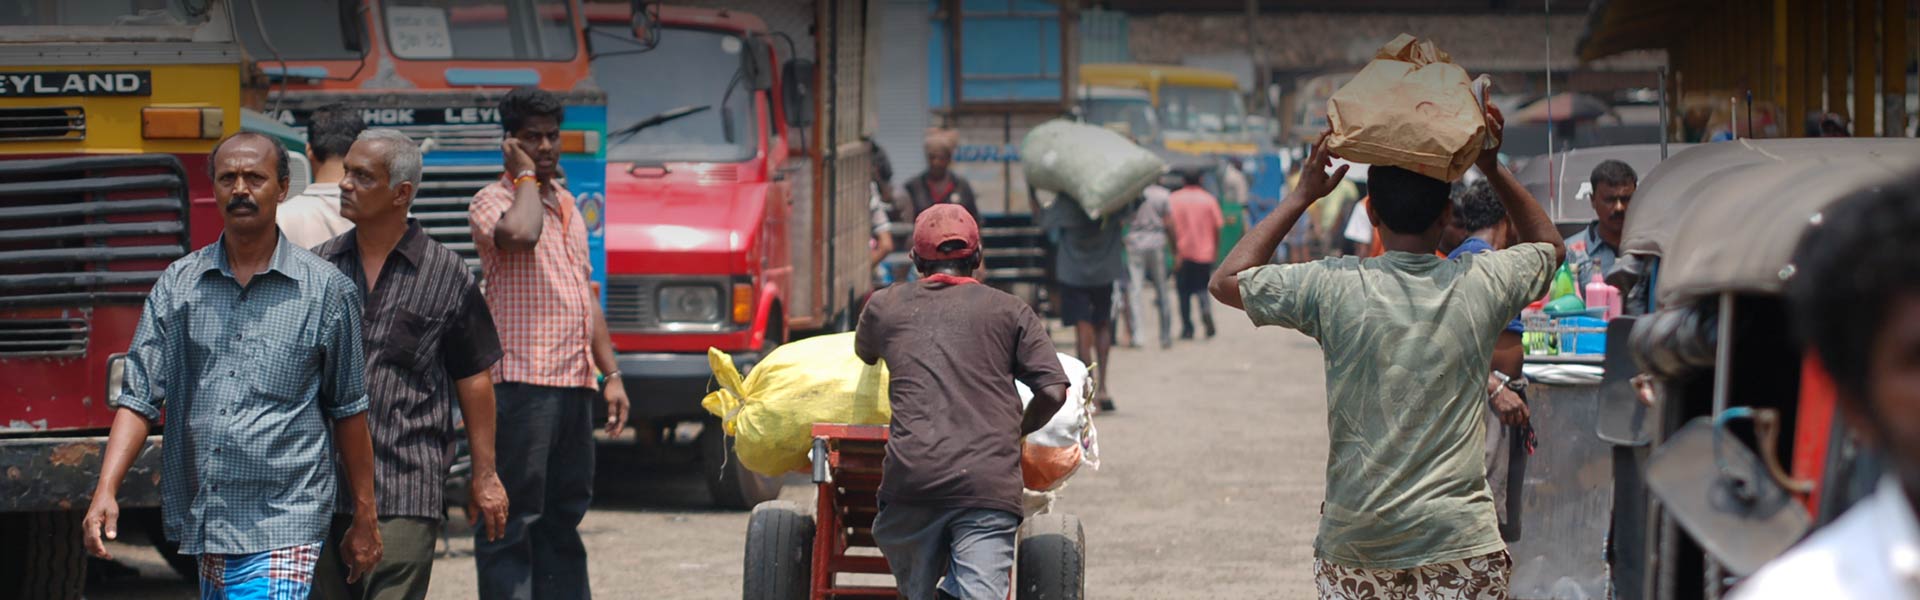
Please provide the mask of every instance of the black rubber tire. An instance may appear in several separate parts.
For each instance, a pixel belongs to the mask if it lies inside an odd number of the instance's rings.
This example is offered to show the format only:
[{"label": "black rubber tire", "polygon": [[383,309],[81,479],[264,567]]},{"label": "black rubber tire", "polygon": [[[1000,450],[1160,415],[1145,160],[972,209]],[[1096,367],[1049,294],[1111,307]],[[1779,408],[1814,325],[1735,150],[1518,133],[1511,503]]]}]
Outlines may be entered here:
[{"label": "black rubber tire", "polygon": [[789,501],[776,500],[761,503],[754,508],[749,523],[743,567],[743,600],[803,600],[810,597],[812,548],[815,534],[815,524],[812,518],[801,513],[797,506]]},{"label": "black rubber tire", "polygon": [[1081,521],[1073,515],[1050,513],[1028,517],[1022,528],[1017,554],[1016,595],[1017,600],[1080,600],[1084,597],[1085,539]]},{"label": "black rubber tire", "polygon": [[711,417],[706,420],[699,439],[704,473],[712,499],[717,507],[735,510],[748,510],[763,502],[779,498],[782,485],[778,479],[753,472],[742,465],[733,450],[733,439],[726,437],[720,420]]},{"label": "black rubber tire", "polygon": [[87,557],[82,539],[81,523],[85,513],[76,511],[50,511],[0,515],[0,538],[6,539],[0,552],[0,599],[68,600],[81,598],[86,579]]}]

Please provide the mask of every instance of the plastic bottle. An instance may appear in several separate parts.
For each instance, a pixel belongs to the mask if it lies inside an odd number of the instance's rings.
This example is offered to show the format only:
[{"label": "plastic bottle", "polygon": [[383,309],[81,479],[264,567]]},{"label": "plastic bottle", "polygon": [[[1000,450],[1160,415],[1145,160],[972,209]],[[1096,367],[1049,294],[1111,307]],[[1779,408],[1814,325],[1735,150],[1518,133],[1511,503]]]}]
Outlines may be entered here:
[{"label": "plastic bottle", "polygon": [[1549,299],[1557,299],[1567,296],[1576,294],[1576,287],[1571,270],[1563,263],[1557,270],[1553,278],[1549,294]]},{"label": "plastic bottle", "polygon": [[1621,313],[1622,307],[1617,288],[1602,281],[1597,264],[1590,281],[1585,285],[1586,306],[1590,309],[1597,308],[1604,308],[1602,319],[1610,320]]},{"label": "plastic bottle", "polygon": [[1522,335],[1525,352],[1529,355],[1541,356],[1550,355],[1554,352],[1551,341],[1552,335],[1546,331],[1551,328],[1552,322],[1545,314],[1543,309],[1546,303],[1545,297],[1530,304],[1521,314],[1522,323],[1525,329]]}]

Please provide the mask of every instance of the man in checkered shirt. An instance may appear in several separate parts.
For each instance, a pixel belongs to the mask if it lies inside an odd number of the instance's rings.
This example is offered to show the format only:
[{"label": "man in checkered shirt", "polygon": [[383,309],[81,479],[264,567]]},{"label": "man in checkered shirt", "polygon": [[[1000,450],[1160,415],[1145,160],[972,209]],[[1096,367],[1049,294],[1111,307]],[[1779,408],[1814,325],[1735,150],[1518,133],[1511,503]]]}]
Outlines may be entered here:
[{"label": "man in checkered shirt", "polygon": [[[615,437],[623,433],[628,403],[600,305],[591,285],[585,224],[573,196],[557,181],[562,105],[554,94],[534,88],[518,88],[502,97],[500,113],[506,136],[502,146],[506,170],[501,179],[478,192],[469,209],[470,226],[486,279],[487,300],[505,354],[492,368],[498,422],[505,424],[496,434],[497,472],[508,493],[509,511],[504,534],[494,541],[476,532],[475,556],[480,598],[590,598],[586,550],[576,528],[590,505],[594,466],[593,401],[603,396],[607,410],[606,430]],[[604,395],[595,372],[604,374]]]},{"label": "man in checkered shirt", "polygon": [[85,544],[95,556],[111,559],[102,539],[117,539],[117,489],[155,421],[165,414],[162,478],[162,509],[167,537],[180,543],[180,553],[199,556],[202,598],[306,598],[337,499],[336,451],[343,462],[356,513],[341,546],[354,580],[380,561],[383,549],[377,525],[371,438],[367,424],[360,298],[352,282],[330,264],[290,242],[276,227],[276,208],[285,198],[289,172],[287,151],[276,139],[255,133],[239,133],[217,144],[208,162],[224,227],[221,239],[171,264],[152,288],[126,357],[125,378],[97,485],[83,524]]}]

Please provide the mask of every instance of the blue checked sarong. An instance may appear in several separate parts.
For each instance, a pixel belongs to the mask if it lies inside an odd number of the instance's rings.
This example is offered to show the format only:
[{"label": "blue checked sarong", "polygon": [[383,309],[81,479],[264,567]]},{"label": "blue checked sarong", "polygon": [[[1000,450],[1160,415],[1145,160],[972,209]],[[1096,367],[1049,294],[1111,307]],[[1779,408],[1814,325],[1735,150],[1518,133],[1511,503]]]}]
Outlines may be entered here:
[{"label": "blue checked sarong", "polygon": [[322,545],[316,542],[268,551],[241,555],[202,554],[199,559],[201,600],[307,600],[312,586],[313,574]]}]

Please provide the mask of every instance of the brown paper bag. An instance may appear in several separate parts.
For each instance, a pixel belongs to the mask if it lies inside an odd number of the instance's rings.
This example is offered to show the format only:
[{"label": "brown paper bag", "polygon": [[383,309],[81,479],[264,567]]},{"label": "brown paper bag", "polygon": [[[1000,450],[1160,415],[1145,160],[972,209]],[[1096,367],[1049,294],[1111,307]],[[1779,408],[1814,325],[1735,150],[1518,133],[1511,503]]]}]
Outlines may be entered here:
[{"label": "brown paper bag", "polygon": [[1487,141],[1488,131],[1483,112],[1465,70],[1451,61],[1450,55],[1427,42],[1404,33],[1381,48],[1375,57],[1349,82],[1330,96],[1327,112],[1333,130],[1329,147],[1342,158],[1362,164],[1396,166],[1439,179],[1455,181],[1475,162]]}]

